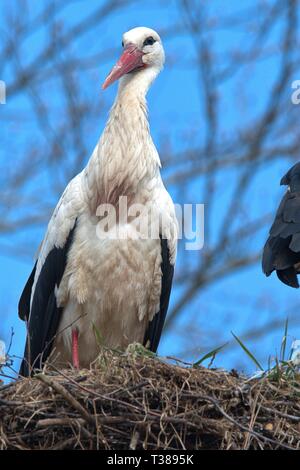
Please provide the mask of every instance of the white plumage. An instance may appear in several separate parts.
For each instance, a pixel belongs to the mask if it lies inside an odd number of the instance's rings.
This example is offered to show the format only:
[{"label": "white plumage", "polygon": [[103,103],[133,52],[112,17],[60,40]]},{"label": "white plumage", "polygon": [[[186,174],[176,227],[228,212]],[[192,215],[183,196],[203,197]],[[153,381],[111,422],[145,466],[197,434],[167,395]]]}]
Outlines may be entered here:
[{"label": "white plumage", "polygon": [[[168,304],[176,253],[177,225],[173,203],[163,184],[160,174],[160,160],[149,131],[145,96],[149,87],[163,66],[164,52],[158,33],[148,28],[136,28],[123,35],[124,54],[105,82],[105,87],[120,76],[122,66],[126,72],[120,79],[117,96],[104,131],[86,167],[69,183],[60,200],[49,223],[46,235],[42,244],[35,269],[25,288],[20,301],[19,315],[24,319],[29,316],[29,334],[30,354],[27,347],[21,373],[29,374],[28,366],[41,365],[50,354],[53,362],[64,365],[72,362],[72,331],[77,330],[80,365],[87,367],[99,353],[99,336],[95,335],[96,329],[107,347],[124,349],[133,342],[145,343],[145,335],[152,320],[159,314],[163,323]],[[151,218],[147,219],[149,229],[163,217],[164,224],[160,224],[160,238],[134,239],[128,238],[114,239],[100,239],[97,233],[99,218],[96,213],[100,204],[110,204],[115,207],[118,215],[119,197],[127,197],[128,205],[141,204],[151,213]],[[116,222],[122,234],[131,232],[136,225],[133,217],[125,224],[118,220]],[[46,319],[42,315],[57,316],[55,329]],[[163,244],[161,238],[167,238],[167,255],[162,252]],[[128,60],[140,64],[128,72]],[[42,342],[40,337],[46,328],[53,333],[51,338],[48,332]],[[168,284],[166,294],[162,279],[164,274]],[[160,335],[162,324],[153,334]],[[50,265],[50,276],[45,268]],[[47,310],[37,313],[37,308]],[[63,265],[58,272],[57,267]],[[158,345],[159,337],[155,341]]]}]

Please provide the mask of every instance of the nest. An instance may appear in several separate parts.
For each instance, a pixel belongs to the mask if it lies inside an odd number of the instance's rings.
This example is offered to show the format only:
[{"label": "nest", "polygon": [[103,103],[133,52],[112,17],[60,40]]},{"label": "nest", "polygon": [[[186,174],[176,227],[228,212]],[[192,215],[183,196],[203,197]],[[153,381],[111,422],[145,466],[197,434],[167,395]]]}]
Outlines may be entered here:
[{"label": "nest", "polygon": [[104,352],[89,370],[55,370],[50,366],[32,378],[23,379],[0,389],[0,449],[109,449],[113,450],[132,449],[194,449],[298,449],[300,433],[300,382],[282,377],[276,380],[268,378],[248,379],[241,377],[235,372],[188,367],[178,363],[169,364],[157,358],[128,355],[115,355],[110,352]]}]

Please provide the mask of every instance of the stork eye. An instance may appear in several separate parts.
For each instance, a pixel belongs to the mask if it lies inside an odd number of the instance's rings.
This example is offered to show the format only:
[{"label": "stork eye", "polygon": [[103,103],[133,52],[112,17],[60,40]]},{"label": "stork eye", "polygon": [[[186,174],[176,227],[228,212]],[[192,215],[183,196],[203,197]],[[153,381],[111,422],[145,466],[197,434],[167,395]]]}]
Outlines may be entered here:
[{"label": "stork eye", "polygon": [[143,44],[143,46],[153,45],[156,41],[151,35],[150,37],[146,38]]},{"label": "stork eye", "polygon": [[122,41],[122,46],[124,49],[124,41]]}]

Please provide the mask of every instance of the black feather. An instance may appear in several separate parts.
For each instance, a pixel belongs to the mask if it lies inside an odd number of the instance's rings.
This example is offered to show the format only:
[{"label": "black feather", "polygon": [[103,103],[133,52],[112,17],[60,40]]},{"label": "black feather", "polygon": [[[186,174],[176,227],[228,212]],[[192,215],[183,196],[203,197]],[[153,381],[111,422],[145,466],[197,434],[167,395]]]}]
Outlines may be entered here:
[{"label": "black feather", "polygon": [[159,344],[168,308],[171,290],[174,271],[174,266],[170,262],[168,243],[166,239],[161,238],[161,245],[162,261],[161,265],[162,275],[162,280],[160,300],[160,308],[152,320],[149,324],[144,337],[144,345],[149,349],[154,352],[156,352]]},{"label": "black feather", "polygon": [[280,182],[281,185],[289,185],[292,192],[300,191],[300,162],[298,162],[292,167],[290,169],[282,178]]},{"label": "black feather", "polygon": [[[72,243],[76,224],[70,232],[65,244],[63,248],[53,248],[48,255],[43,265],[34,290],[28,325],[28,331],[24,357],[20,370],[20,375],[29,376],[34,368],[41,368],[43,364],[47,359],[51,351],[53,340],[57,331],[62,311],[56,304],[55,289],[60,284],[66,265],[68,252]],[[26,286],[31,284],[30,291],[33,283],[29,279],[22,294],[20,302],[22,305],[22,315],[30,310],[30,296],[28,296],[29,286],[26,290]],[[25,289],[28,295],[24,294]],[[24,316],[28,318],[28,314]]]},{"label": "black feather", "polygon": [[284,270],[277,270],[276,272],[279,279],[284,283],[291,287],[298,288],[299,288],[299,285],[295,269],[292,267],[291,267]]},{"label": "black feather", "polygon": [[262,261],[262,270],[268,277],[275,269],[279,279],[286,284],[292,287],[299,287],[295,265],[300,262],[300,163],[296,163],[281,180],[281,184],[289,185],[289,188],[283,197],[276,213],[275,219],[271,227],[268,239],[264,247]]},{"label": "black feather", "polygon": [[30,303],[32,288],[33,285],[37,262],[36,262],[32,271],[26,283],[20,298],[18,306],[18,312],[20,319],[25,320],[23,321],[28,320],[30,312]]}]

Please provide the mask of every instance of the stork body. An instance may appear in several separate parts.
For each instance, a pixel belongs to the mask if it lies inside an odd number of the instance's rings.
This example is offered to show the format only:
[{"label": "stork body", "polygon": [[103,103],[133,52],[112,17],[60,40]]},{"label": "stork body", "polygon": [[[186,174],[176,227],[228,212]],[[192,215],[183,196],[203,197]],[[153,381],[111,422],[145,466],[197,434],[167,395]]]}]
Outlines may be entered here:
[{"label": "stork body", "polygon": [[[29,375],[31,367],[39,367],[49,358],[60,367],[72,363],[86,367],[98,356],[102,341],[105,347],[124,350],[131,342],[140,342],[156,352],[168,306],[176,254],[177,226],[173,203],[161,180],[159,157],[150,135],[148,122],[145,96],[150,85],[162,67],[164,56],[159,36],[154,31],[147,28],[136,28],[123,35],[124,53],[105,82],[104,88],[121,76],[117,97],[104,131],[85,169],[70,182],[60,200],[49,223],[36,265],[26,285],[19,304],[19,313],[22,319],[28,319],[29,329],[27,345],[21,371],[22,375]],[[139,221],[150,229],[156,224],[160,227],[158,237],[136,237],[136,215],[132,214],[125,222],[120,219],[120,198],[125,198],[129,209],[137,203],[146,208],[144,220],[141,216]],[[99,223],[98,208],[108,204],[114,208],[117,215],[115,224],[110,225],[108,231],[118,228],[118,238],[100,237],[97,228]]]},{"label": "stork body", "polygon": [[268,276],[275,270],[279,279],[290,287],[299,288],[299,283],[296,275],[300,273],[300,163],[296,163],[281,180],[281,185],[287,185],[288,189],[283,197],[276,213],[275,219],[271,227],[268,238],[264,247],[262,263],[263,272]]}]

